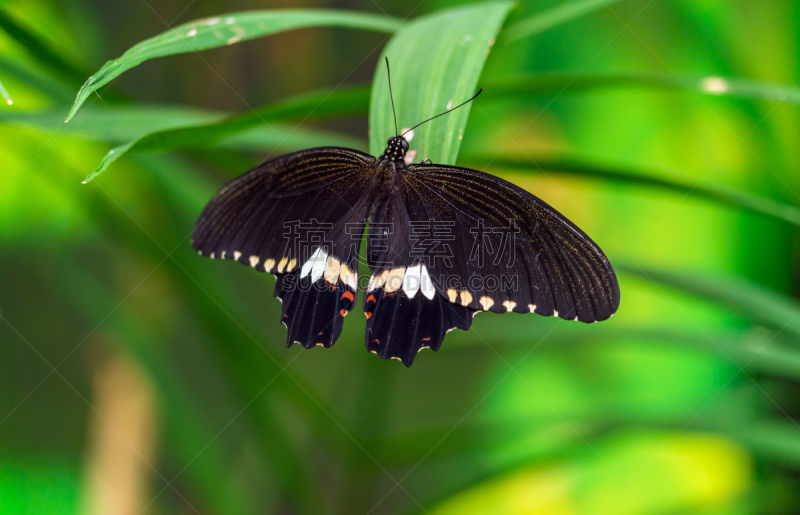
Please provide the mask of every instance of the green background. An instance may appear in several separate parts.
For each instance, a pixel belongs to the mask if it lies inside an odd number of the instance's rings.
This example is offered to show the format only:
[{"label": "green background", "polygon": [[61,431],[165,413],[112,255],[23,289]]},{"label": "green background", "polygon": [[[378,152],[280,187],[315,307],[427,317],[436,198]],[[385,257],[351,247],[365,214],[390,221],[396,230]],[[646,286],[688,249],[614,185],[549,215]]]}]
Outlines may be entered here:
[{"label": "green background", "polygon": [[[800,196],[799,4],[786,0],[587,0],[470,4],[441,0],[312,2],[0,0],[0,82],[14,103],[0,106],[0,513],[227,513],[792,514],[800,507],[798,232]],[[617,268],[623,297],[617,316],[599,325],[585,325],[535,316],[485,314],[476,318],[471,331],[450,333],[438,353],[421,353],[410,370],[364,351],[364,318],[356,310],[333,349],[286,348],[271,276],[234,264],[199,258],[187,239],[198,215],[215,190],[265,158],[311,146],[340,145],[375,151],[391,131],[382,59],[387,52],[402,127],[485,88],[474,105],[419,129],[411,147],[439,162],[458,163],[505,177],[544,199],[593,237]],[[196,48],[172,42],[167,57],[149,60],[121,56],[136,44],[197,19]],[[68,124],[63,124],[84,81],[102,79],[118,60],[132,69],[84,93]],[[267,11],[246,27],[235,11],[286,8],[295,31]],[[104,174],[81,184],[94,170]]]}]

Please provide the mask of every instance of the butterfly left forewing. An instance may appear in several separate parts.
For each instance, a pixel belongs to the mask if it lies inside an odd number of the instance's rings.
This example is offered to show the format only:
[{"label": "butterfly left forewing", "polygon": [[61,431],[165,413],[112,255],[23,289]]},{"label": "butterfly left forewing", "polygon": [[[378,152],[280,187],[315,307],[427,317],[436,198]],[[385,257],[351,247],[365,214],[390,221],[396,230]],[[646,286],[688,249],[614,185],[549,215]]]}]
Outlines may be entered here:
[{"label": "butterfly left forewing", "polygon": [[370,188],[374,158],[353,150],[334,148],[322,148],[302,151],[267,162],[229,183],[208,203],[193,232],[193,245],[201,254],[211,257],[231,259],[277,276],[275,296],[282,301],[282,321],[288,329],[287,346],[298,343],[306,347],[333,345],[341,331],[343,318],[355,304],[358,291],[357,277],[358,251],[365,221],[371,205]]}]

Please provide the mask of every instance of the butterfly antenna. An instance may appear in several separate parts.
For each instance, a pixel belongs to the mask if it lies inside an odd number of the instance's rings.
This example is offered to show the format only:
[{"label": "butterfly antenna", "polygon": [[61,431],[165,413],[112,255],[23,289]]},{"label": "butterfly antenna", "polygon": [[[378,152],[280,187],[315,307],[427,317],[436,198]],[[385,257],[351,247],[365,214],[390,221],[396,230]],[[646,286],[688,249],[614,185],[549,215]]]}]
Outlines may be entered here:
[{"label": "butterfly antenna", "polygon": [[446,111],[424,121],[405,131],[401,136],[403,136],[407,133],[420,126],[434,119],[449,113],[465,105],[473,100],[479,96],[482,91],[482,87],[474,96],[462,103],[457,106],[447,110]]},{"label": "butterfly antenna", "polygon": [[386,61],[387,69],[387,75],[389,87],[391,103],[393,112],[396,136],[398,135],[396,115],[395,107],[394,106],[392,90],[391,85],[391,81],[388,57],[385,57]]}]

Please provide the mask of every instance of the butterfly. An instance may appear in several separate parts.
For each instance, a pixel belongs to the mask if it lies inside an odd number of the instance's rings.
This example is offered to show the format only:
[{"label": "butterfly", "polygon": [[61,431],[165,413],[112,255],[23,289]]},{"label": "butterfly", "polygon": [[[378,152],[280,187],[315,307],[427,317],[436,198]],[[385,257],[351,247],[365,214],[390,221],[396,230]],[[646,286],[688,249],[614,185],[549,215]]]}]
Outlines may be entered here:
[{"label": "butterfly", "polygon": [[[580,229],[541,199],[503,179],[473,169],[429,163],[406,163],[412,129],[397,132],[395,114],[395,133],[380,158],[348,148],[326,147],[303,150],[265,162],[225,185],[208,203],[193,230],[192,243],[199,254],[213,258],[231,259],[277,277],[274,294],[282,303],[282,320],[288,331],[287,345],[331,347],[341,334],[344,318],[356,306],[359,290],[363,290],[367,349],[384,359],[395,358],[410,366],[421,349],[439,350],[446,334],[454,329],[469,330],[474,316],[481,311],[531,313],[590,323],[609,319],[619,307],[620,291],[614,269],[598,246]],[[358,264],[365,260],[371,276],[358,278]],[[448,113],[473,100],[476,96],[422,123]],[[359,255],[365,237],[365,256]]]}]

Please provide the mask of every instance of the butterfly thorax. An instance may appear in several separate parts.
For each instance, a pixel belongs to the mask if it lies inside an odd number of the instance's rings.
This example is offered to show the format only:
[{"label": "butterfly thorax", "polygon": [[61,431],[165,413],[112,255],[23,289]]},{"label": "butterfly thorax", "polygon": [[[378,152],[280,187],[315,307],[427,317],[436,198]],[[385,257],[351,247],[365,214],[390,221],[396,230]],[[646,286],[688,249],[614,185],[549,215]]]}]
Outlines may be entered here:
[{"label": "butterfly thorax", "polygon": [[387,147],[381,157],[381,160],[385,160],[403,163],[406,153],[409,148],[409,142],[402,136],[397,136],[388,139],[387,143]]}]

